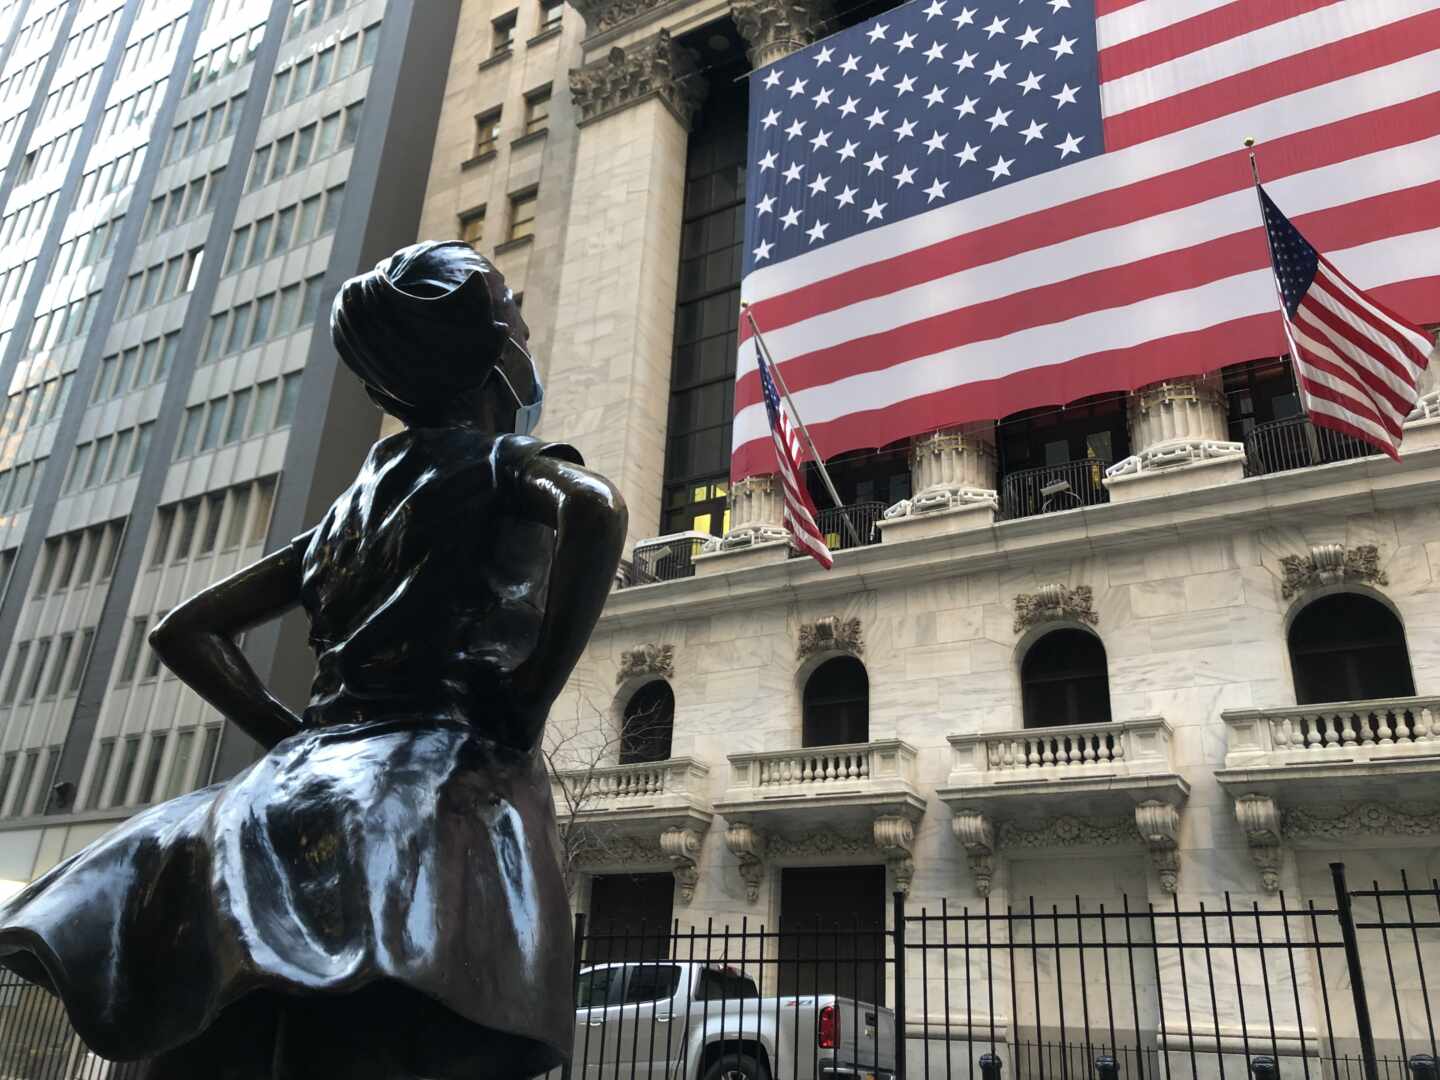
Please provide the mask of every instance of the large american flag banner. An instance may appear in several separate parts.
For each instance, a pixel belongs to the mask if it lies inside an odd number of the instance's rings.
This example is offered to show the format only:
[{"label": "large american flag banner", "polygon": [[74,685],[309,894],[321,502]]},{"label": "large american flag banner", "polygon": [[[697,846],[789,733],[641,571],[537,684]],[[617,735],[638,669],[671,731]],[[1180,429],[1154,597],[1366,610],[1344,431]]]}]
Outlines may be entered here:
[{"label": "large american flag banner", "polygon": [[[899,438],[1288,352],[1243,140],[1254,136],[1267,186],[1313,243],[1356,283],[1417,324],[1440,316],[1440,0],[916,0],[752,73],[743,291],[822,457]],[[737,369],[732,474],[737,478],[774,469],[753,340],[742,323]]]},{"label": "large american flag banner", "polygon": [[1259,193],[1274,266],[1274,272],[1297,382],[1305,399],[1307,413],[1314,423],[1360,438],[1397,458],[1404,422],[1416,404],[1420,374],[1427,366],[1431,342],[1420,330],[1356,287],[1307,241],[1261,188]]},{"label": "large american flag banner", "polygon": [[762,351],[757,356],[757,373],[774,452],[771,464],[781,481],[784,523],[790,532],[792,548],[811,556],[827,570],[833,567],[833,558],[818,526],[814,504],[805,485],[802,467],[803,452],[796,426],[792,423],[785,405],[781,401]]}]

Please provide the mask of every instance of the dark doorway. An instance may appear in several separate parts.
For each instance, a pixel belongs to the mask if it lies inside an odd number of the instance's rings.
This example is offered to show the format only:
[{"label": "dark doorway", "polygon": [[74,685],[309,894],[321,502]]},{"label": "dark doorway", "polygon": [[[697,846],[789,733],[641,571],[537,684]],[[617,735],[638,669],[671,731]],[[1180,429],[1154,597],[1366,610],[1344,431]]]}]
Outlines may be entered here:
[{"label": "dark doorway", "polygon": [[643,686],[634,693],[625,707],[621,738],[619,761],[621,765],[664,761],[670,758],[673,728],[674,694],[667,681],[657,680]]},{"label": "dark doorway", "polygon": [[595,875],[592,879],[588,920],[586,962],[599,963],[669,958],[675,878],[669,873]]},{"label": "dark doorway", "polygon": [[780,994],[836,993],[883,1005],[885,989],[885,901],[886,872],[884,866],[851,866],[781,870],[781,939]]},{"label": "dark doorway", "polygon": [[803,746],[814,747],[868,742],[868,677],[862,663],[854,657],[840,656],[824,662],[812,672],[806,683],[803,698]]},{"label": "dark doorway", "polygon": [[1077,629],[1059,629],[1046,634],[1033,643],[1023,659],[1021,670],[1024,723],[1026,728],[1086,723],[1108,723],[1111,719],[1106,656],[1103,645],[1096,635]]},{"label": "dark doorway", "polygon": [[1393,612],[1379,601],[1359,594],[1341,593],[1318,599],[1303,609],[1294,620],[1288,634],[1297,705],[1413,696],[1415,691],[1403,626]]}]

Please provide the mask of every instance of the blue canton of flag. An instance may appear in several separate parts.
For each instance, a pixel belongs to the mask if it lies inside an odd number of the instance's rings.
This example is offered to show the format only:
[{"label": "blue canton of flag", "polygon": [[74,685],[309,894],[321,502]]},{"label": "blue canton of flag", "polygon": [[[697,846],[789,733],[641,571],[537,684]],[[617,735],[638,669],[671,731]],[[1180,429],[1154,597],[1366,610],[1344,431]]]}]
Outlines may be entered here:
[{"label": "blue canton of flag", "polygon": [[914,0],[879,17],[848,29],[751,74],[745,272],[1103,152],[1094,0]]}]

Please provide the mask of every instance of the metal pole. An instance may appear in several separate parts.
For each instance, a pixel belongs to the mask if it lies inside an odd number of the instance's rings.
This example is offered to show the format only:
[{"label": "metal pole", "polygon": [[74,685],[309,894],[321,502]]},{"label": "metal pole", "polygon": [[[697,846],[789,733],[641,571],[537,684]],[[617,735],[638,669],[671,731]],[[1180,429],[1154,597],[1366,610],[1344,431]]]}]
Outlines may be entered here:
[{"label": "metal pole", "polygon": [[[582,966],[585,936],[586,914],[581,912],[575,915],[573,944],[572,985],[572,998],[578,989],[578,982]],[[571,1051],[566,1057],[561,1069],[561,1080],[571,1080],[572,1073],[574,1040],[572,1036]]]},{"label": "metal pole", "polygon": [[[1243,144],[1247,148],[1253,183],[1270,261],[1277,299],[1282,315],[1282,322],[1290,352],[1292,381],[1303,410],[1308,418],[1309,410],[1306,404],[1306,394],[1299,382],[1295,369],[1295,359],[1297,352],[1290,330],[1289,319],[1276,275],[1276,263],[1267,219],[1265,215],[1261,184],[1256,158],[1253,148],[1256,141],[1252,138],[1247,138]],[[1317,453],[1313,459],[1317,464],[1319,460]],[[1310,438],[1313,444],[1314,438],[1313,432]]]},{"label": "metal pole", "polygon": [[1094,1065],[1097,1080],[1118,1080],[1118,1063],[1114,1057],[1107,1055],[1096,1057]]},{"label": "metal pole", "polygon": [[907,1040],[905,941],[905,896],[897,890],[892,897],[893,928],[892,933],[895,962],[894,968],[895,976],[894,1010],[895,1014],[895,1057],[894,1080],[906,1080],[906,1054]]},{"label": "metal pole", "polygon": [[1357,1029],[1366,1080],[1379,1080],[1378,1063],[1361,962],[1350,896],[1346,882],[1344,864],[1338,862],[1330,864],[1339,921],[1347,964],[1349,970],[1351,989],[1356,1015]]},{"label": "metal pole", "polygon": [[844,506],[807,429],[800,417],[783,377],[768,348],[761,332],[747,303],[742,302],[742,310],[752,329],[757,345],[770,369],[773,378],[784,399],[801,434],[826,488],[842,518],[854,546],[862,546],[859,536]]},{"label": "metal pole", "polygon": [[1278,1080],[1279,1074],[1277,1058],[1267,1055],[1257,1055],[1250,1060],[1249,1065],[1254,1080]]}]

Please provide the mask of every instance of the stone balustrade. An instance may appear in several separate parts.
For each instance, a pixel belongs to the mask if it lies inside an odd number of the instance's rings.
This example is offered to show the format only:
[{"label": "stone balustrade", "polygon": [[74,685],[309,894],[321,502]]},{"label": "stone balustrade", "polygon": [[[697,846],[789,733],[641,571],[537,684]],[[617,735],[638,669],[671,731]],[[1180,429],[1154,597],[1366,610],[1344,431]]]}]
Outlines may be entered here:
[{"label": "stone balustrade", "polygon": [[732,789],[751,787],[759,789],[758,795],[764,797],[779,789],[865,783],[873,779],[894,779],[913,784],[915,777],[915,750],[897,739],[869,743],[731,755]]},{"label": "stone balustrade", "polygon": [[1388,755],[1434,754],[1440,751],[1440,697],[1407,697],[1254,710],[1225,711],[1222,715],[1227,727],[1226,768],[1238,768],[1253,764],[1315,763],[1322,758],[1344,756],[1348,761]]},{"label": "stone balustrade", "polygon": [[602,767],[589,770],[564,770],[555,781],[565,784],[587,813],[634,807],[637,801],[650,801],[662,796],[689,797],[703,797],[708,767],[692,758],[682,757],[658,762]]},{"label": "stone balustrade", "polygon": [[1162,718],[1151,717],[1134,720],[949,736],[954,756],[952,783],[1003,783],[1069,778],[1082,770],[1116,772],[1171,770],[1171,728]]}]

